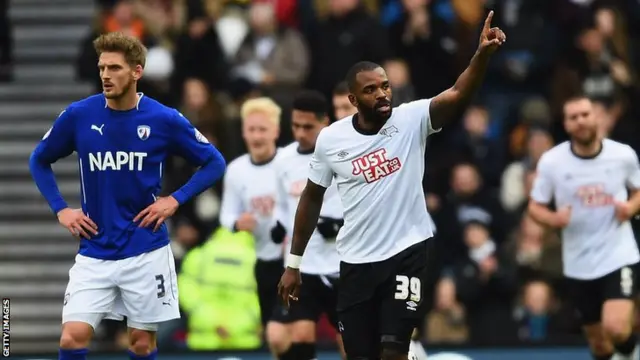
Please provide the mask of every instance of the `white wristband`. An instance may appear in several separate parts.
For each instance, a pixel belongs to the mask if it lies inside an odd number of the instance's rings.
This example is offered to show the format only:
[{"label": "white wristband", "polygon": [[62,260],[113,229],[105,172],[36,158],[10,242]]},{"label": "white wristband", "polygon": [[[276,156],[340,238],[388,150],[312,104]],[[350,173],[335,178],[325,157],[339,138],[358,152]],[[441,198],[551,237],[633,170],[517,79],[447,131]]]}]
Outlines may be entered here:
[{"label": "white wristband", "polygon": [[286,259],[285,266],[294,269],[299,269],[302,260],[302,256],[292,254],[288,254]]}]

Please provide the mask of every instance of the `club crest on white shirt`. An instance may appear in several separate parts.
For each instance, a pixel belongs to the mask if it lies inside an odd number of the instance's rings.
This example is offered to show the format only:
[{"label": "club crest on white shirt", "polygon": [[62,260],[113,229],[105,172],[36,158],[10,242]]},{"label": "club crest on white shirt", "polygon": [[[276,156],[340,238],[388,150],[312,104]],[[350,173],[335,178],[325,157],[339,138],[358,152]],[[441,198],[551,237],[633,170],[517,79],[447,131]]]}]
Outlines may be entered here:
[{"label": "club crest on white shirt", "polygon": [[151,130],[149,126],[145,125],[141,125],[137,127],[137,134],[140,139],[143,140],[143,141],[148,139],[150,135]]}]

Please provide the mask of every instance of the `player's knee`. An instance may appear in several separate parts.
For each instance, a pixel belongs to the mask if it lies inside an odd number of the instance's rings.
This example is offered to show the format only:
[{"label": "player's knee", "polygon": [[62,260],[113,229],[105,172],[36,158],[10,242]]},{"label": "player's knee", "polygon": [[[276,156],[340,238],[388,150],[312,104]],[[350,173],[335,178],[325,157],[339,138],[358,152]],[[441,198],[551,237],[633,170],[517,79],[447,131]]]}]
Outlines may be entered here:
[{"label": "player's knee", "polygon": [[271,351],[277,354],[281,354],[287,351],[291,343],[291,341],[288,330],[287,325],[273,322],[268,322],[266,330],[266,339],[268,344]]},{"label": "player's knee", "polygon": [[605,334],[611,339],[615,341],[619,340],[623,340],[629,337],[631,330],[631,325],[628,319],[621,318],[617,317],[612,317],[610,318],[604,318],[602,324],[603,329]]},{"label": "player's knee", "polygon": [[62,333],[60,340],[60,348],[65,349],[80,349],[88,347],[93,332],[93,328],[88,324],[80,322],[68,322],[63,325]]},{"label": "player's knee", "polygon": [[315,322],[311,321],[303,320],[305,321],[297,321],[291,324],[291,341],[294,343],[316,343],[316,327]]},{"label": "player's knee", "polygon": [[129,350],[137,355],[147,355],[151,353],[155,348],[155,333],[143,330],[135,329],[131,329],[129,337]]}]

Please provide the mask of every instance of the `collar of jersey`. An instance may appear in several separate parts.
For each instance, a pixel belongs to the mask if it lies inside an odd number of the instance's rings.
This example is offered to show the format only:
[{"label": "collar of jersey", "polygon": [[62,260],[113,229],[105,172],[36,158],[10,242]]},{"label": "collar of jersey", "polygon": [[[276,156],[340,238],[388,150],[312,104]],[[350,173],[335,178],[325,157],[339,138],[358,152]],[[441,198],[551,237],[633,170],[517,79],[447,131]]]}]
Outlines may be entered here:
[{"label": "collar of jersey", "polygon": [[[142,92],[137,92],[138,100],[136,103],[135,109],[138,110],[139,110],[139,106],[142,99],[144,95],[144,93]],[[108,108],[108,104],[106,96],[105,98],[104,96],[105,104],[104,108]],[[126,111],[128,111],[127,109]]]}]

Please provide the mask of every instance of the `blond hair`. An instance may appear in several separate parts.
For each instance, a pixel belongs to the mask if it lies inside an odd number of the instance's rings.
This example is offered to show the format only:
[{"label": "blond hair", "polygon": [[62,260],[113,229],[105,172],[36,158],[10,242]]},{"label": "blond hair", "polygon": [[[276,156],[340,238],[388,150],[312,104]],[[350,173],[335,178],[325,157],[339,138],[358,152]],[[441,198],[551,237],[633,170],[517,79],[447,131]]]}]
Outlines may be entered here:
[{"label": "blond hair", "polygon": [[270,121],[275,124],[279,126],[280,122],[280,118],[282,111],[280,106],[276,104],[273,100],[267,97],[261,97],[248,100],[244,102],[241,108],[241,118],[244,120],[250,115],[254,113],[261,113],[267,116]]},{"label": "blond hair", "polygon": [[132,67],[139,65],[144,68],[146,60],[147,49],[138,38],[119,32],[113,32],[101,35],[93,41],[94,48],[99,57],[103,52],[113,52],[123,54],[126,62]]}]

